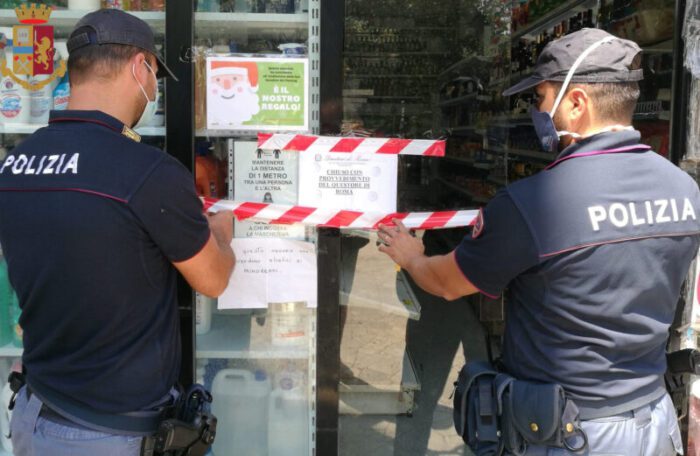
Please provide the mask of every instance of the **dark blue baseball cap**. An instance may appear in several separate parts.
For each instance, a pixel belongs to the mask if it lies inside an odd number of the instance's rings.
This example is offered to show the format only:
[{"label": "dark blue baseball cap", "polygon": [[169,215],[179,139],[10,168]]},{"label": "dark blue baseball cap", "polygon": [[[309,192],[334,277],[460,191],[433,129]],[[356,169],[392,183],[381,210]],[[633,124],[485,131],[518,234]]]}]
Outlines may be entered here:
[{"label": "dark blue baseball cap", "polygon": [[547,44],[539,56],[532,74],[503,92],[504,97],[531,89],[546,81],[564,81],[568,73],[580,55],[593,44],[606,38],[615,38],[595,49],[581,62],[571,80],[574,83],[622,83],[643,80],[643,72],[641,65],[641,48],[632,41],[615,37],[603,30],[588,28],[584,28]]},{"label": "dark blue baseball cap", "polygon": [[157,78],[168,77],[178,81],[173,72],[166,66],[164,58],[156,51],[153,31],[147,23],[133,15],[118,9],[101,9],[84,15],[76,25],[67,42],[67,48],[69,53],[86,46],[92,45],[115,44],[127,45],[137,47],[154,55],[158,62]]}]

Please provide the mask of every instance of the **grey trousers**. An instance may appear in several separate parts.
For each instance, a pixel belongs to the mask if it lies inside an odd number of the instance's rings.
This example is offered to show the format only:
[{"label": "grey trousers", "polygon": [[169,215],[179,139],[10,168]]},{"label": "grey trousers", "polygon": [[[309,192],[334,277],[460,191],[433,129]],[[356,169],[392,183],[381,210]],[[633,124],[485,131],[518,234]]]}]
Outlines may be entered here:
[{"label": "grey trousers", "polygon": [[[581,422],[589,443],[588,450],[574,453],[564,449],[535,446],[528,448],[527,456],[673,456],[677,454],[683,454],[681,435],[674,407],[670,395],[666,395],[636,410],[615,416]],[[581,441],[574,440],[569,442],[573,448],[579,448]]]},{"label": "grey trousers", "polygon": [[39,416],[42,404],[36,394],[27,399],[26,388],[22,388],[17,396],[10,427],[12,436],[13,453],[16,456],[140,456],[142,437],[118,435],[96,431],[55,422]]}]

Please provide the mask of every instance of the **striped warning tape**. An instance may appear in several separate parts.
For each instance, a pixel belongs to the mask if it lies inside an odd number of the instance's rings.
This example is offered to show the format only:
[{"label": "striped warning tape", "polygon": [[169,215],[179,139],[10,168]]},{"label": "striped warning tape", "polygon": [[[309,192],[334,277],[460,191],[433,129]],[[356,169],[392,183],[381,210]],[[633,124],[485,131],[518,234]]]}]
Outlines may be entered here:
[{"label": "striped warning tape", "polygon": [[408,229],[434,229],[460,227],[473,225],[478,214],[478,210],[443,211],[439,212],[381,213],[318,208],[312,208],[300,206],[220,200],[209,198],[203,198],[205,209],[210,212],[217,212],[227,210],[231,210],[239,221],[245,220],[275,224],[288,224],[299,223],[312,226],[342,228],[369,229],[376,229],[379,224],[393,225],[392,219],[400,219]]},{"label": "striped warning tape", "polygon": [[258,133],[258,145],[260,149],[323,153],[328,152],[365,154],[393,154],[441,157],[445,155],[445,140],[422,140],[391,138],[357,138],[283,134],[274,134]]}]

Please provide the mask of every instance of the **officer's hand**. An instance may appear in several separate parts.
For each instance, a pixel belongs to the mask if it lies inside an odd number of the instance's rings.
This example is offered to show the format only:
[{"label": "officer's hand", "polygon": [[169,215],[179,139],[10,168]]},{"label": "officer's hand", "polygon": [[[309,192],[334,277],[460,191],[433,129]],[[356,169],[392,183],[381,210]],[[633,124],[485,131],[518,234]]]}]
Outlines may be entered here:
[{"label": "officer's hand", "polygon": [[230,245],[233,235],[233,211],[225,210],[219,212],[207,214],[207,217],[211,231],[219,244]]},{"label": "officer's hand", "polygon": [[406,268],[411,261],[417,257],[423,256],[425,248],[421,239],[415,238],[399,219],[392,219],[396,227],[391,227],[381,224],[379,226],[379,230],[378,235],[383,244],[379,246],[379,251],[388,254],[401,268]]}]

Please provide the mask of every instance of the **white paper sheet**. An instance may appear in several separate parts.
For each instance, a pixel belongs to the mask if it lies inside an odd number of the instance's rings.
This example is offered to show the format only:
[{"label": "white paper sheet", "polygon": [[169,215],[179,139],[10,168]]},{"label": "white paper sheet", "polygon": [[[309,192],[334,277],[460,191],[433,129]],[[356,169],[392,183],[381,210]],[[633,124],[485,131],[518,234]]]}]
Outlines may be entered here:
[{"label": "white paper sheet", "polygon": [[300,153],[299,166],[299,205],[311,207],[388,213],[396,211],[398,159],[396,155],[360,154],[353,153],[349,154],[328,152],[329,153]]},{"label": "white paper sheet", "polygon": [[218,309],[267,308],[268,303],[281,302],[306,302],[308,307],[317,307],[317,271],[315,247],[313,243],[284,239],[251,239],[233,239],[232,244],[237,260],[233,275],[227,288],[218,300]]}]

